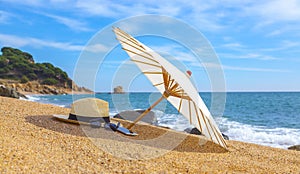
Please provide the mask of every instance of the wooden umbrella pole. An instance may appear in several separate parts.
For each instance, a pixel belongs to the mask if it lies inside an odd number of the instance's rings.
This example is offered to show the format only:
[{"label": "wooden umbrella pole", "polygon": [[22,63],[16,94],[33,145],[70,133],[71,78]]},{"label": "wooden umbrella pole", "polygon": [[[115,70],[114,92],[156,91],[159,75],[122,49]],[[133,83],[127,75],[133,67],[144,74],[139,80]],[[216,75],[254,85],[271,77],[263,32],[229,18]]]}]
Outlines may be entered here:
[{"label": "wooden umbrella pole", "polygon": [[150,112],[152,108],[153,108],[158,104],[165,98],[168,98],[164,95],[162,95],[159,99],[146,110],[135,120],[134,121],[134,122],[130,124],[130,125],[126,128],[130,130],[135,124],[143,118],[146,114]]}]

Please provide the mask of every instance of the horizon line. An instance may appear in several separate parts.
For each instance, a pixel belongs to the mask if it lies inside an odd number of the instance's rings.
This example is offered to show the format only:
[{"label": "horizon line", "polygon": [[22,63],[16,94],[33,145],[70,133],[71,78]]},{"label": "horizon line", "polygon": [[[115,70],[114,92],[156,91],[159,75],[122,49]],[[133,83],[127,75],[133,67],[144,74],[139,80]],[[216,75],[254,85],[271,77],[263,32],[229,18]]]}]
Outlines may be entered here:
[{"label": "horizon line", "polygon": [[[300,92],[300,90],[269,90],[271,91],[264,90],[250,91],[252,90],[247,91],[249,90],[242,91],[241,89],[241,91],[237,90],[238,91],[232,90],[228,91],[196,91],[199,93],[214,93],[212,92],[221,93],[238,92],[265,92]],[[126,93],[161,93],[158,91],[129,91],[127,92],[123,92]],[[98,91],[93,93],[109,93],[113,94],[115,92],[109,91]]]}]

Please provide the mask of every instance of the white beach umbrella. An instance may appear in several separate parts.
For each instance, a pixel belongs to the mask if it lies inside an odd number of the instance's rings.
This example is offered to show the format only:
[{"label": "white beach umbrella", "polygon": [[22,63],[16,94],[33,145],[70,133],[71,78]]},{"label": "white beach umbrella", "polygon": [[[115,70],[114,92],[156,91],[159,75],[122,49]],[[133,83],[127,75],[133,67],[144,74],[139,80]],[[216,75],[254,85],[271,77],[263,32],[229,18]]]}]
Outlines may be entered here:
[{"label": "white beach umbrella", "polygon": [[189,75],[181,71],[172,64],[151,49],[140,42],[125,32],[118,28],[113,28],[114,31],[123,48],[127,53],[131,59],[158,90],[163,96],[159,99],[142,114],[127,128],[129,129],[133,126],[145,115],[162,100],[165,98],[184,116],[204,135],[212,141],[220,145],[225,148],[227,148],[226,143],[217,125],[213,119],[208,109],[190,80]]}]

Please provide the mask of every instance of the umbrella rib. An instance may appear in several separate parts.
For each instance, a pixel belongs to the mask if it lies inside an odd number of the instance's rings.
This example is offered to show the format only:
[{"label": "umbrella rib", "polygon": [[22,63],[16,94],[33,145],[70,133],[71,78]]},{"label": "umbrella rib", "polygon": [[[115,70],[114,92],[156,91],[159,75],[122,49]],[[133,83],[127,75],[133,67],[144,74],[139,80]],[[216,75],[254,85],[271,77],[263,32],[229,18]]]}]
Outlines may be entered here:
[{"label": "umbrella rib", "polygon": [[172,86],[174,82],[174,79],[173,79],[169,81],[171,81],[171,82],[169,86]]},{"label": "umbrella rib", "polygon": [[[130,43],[135,44],[142,48],[144,48],[139,45],[138,44],[134,39],[130,38],[127,37],[121,34],[118,35],[127,41],[132,42]],[[117,39],[120,41],[122,40]],[[123,42],[124,42],[124,41],[123,40]]]},{"label": "umbrella rib", "polygon": [[158,86],[164,84],[164,82],[156,84],[152,85],[154,86]]},{"label": "umbrella rib", "polygon": [[171,91],[175,90],[179,85],[178,83],[175,83],[174,86],[171,87],[170,90]]},{"label": "umbrella rib", "polygon": [[[226,142],[225,141],[218,131],[214,128],[216,127],[213,127],[214,133],[217,139],[219,138],[222,142],[224,144],[227,146]],[[211,124],[211,122],[209,121],[210,126]],[[212,126],[211,125],[211,127],[212,127]],[[216,134],[217,134],[217,135],[216,136]],[[218,140],[218,142],[219,142],[219,141]]]},{"label": "umbrella rib", "polygon": [[[138,50],[151,57],[152,58],[147,58],[150,59],[156,62],[157,64],[158,62],[156,60],[152,59],[154,57],[152,55],[144,50],[137,47],[128,43],[129,42],[125,42],[121,40],[119,41],[130,46]],[[144,57],[146,57],[145,55]]]},{"label": "umbrella rib", "polygon": [[173,91],[175,93],[184,93],[184,90],[182,89],[178,89]]},{"label": "umbrella rib", "polygon": [[148,74],[162,74],[162,72],[156,72],[152,71],[154,72],[148,71],[147,72],[143,72],[141,73]]},{"label": "umbrella rib", "polygon": [[[179,86],[180,87],[172,91],[172,93],[174,96],[178,96],[178,98],[180,94],[181,97],[188,97],[187,95],[181,87]],[[189,98],[187,99],[190,100]]]},{"label": "umbrella rib", "polygon": [[123,35],[124,38],[129,38],[131,42],[133,42],[137,44],[139,44],[138,41],[131,36],[127,33],[123,31],[120,29],[119,28],[119,32],[122,36]]},{"label": "umbrella rib", "polygon": [[191,100],[191,98],[184,93],[182,92],[180,93],[173,90],[173,92],[171,88],[171,90],[169,90],[171,95],[175,97],[182,98],[187,100]]},{"label": "umbrella rib", "polygon": [[219,144],[221,145],[220,140],[219,142],[219,138],[221,140],[224,145],[225,143],[225,146],[227,146],[223,139],[224,138],[221,138],[219,133],[217,131],[217,136],[216,134],[216,130],[215,129],[211,124],[209,120],[208,121],[210,125],[210,127],[214,128],[213,129],[213,132]]},{"label": "umbrella rib", "polygon": [[[205,123],[206,128],[208,128],[206,121],[206,118],[205,118],[203,113],[200,108],[200,112],[203,120],[204,120],[204,125]],[[211,140],[212,140],[212,136],[209,130],[210,129],[207,129]]]},{"label": "umbrella rib", "polygon": [[200,132],[202,132],[202,128],[199,116],[198,112],[197,108],[198,109],[196,106],[195,102],[193,102],[196,114],[198,122],[199,128],[200,126]]},{"label": "umbrella rib", "polygon": [[221,136],[222,138],[220,138],[221,140],[225,145],[227,148],[227,144],[224,138],[223,137],[223,135],[219,135],[218,133],[219,137]]},{"label": "umbrella rib", "polygon": [[225,146],[226,148],[227,146],[227,144],[222,135],[218,134],[219,137]]},{"label": "umbrella rib", "polygon": [[131,44],[128,42],[121,40],[120,41],[120,42],[130,46],[140,51],[141,51],[146,54],[150,56],[151,58],[152,56],[150,53],[146,52],[144,48],[143,49],[138,46],[140,45],[132,45],[135,43]]},{"label": "umbrella rib", "polygon": [[183,98],[181,98],[180,101],[178,111],[180,112],[182,105]]},{"label": "umbrella rib", "polygon": [[172,96],[185,99],[187,100],[191,100],[189,96],[185,96],[174,93],[171,93],[171,97]]},{"label": "umbrella rib", "polygon": [[132,42],[133,43],[138,44],[138,41],[137,41],[128,34],[124,32],[118,28],[119,35],[125,39],[126,39]]},{"label": "umbrella rib", "polygon": [[162,67],[160,66],[153,64],[145,62],[139,61],[140,60],[135,60],[131,58],[132,61],[139,63],[148,65],[160,68]]},{"label": "umbrella rib", "polygon": [[130,37],[131,36],[119,28],[118,27],[114,28],[120,33],[126,36]]},{"label": "umbrella rib", "polygon": [[154,61],[152,62],[159,63],[156,61],[151,58],[147,57],[143,55],[133,51],[125,48],[121,48],[124,50],[132,53],[140,56],[151,61]]},{"label": "umbrella rib", "polygon": [[168,77],[168,73],[166,73],[166,72],[162,67],[163,77],[165,89],[166,91],[168,88],[168,86],[169,82],[167,81]]},{"label": "umbrella rib", "polygon": [[179,95],[184,97],[188,97],[188,95],[182,91],[175,91],[173,94],[178,96]]},{"label": "umbrella rib", "polygon": [[[168,90],[170,88],[172,83],[171,81],[171,77],[168,73]],[[171,82],[171,83],[170,84],[170,82]]]},{"label": "umbrella rib", "polygon": [[192,124],[191,110],[191,101],[189,100],[188,99],[189,103],[189,112],[190,124]]}]

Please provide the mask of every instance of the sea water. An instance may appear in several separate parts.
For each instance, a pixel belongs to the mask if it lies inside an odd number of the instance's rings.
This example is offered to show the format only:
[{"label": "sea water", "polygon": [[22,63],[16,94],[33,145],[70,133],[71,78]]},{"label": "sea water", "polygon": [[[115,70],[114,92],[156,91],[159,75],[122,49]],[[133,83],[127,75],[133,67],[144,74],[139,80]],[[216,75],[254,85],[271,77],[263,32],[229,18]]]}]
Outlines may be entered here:
[{"label": "sea water", "polygon": [[[221,131],[230,137],[230,139],[281,148],[286,148],[293,145],[300,144],[300,92],[230,92],[226,94],[225,108],[223,112],[211,110],[212,93],[199,93],[211,112]],[[110,109],[110,115],[112,116],[124,110],[146,109],[161,96],[159,93],[132,93],[120,94],[101,93],[93,95],[33,95],[29,96],[29,100],[44,103],[54,104],[63,107],[70,107],[73,101],[81,98],[92,97],[96,97],[108,101]],[[185,117],[178,113],[177,109],[164,100],[153,109],[157,117],[158,125],[166,126],[179,131],[184,131],[184,129],[193,127]]]}]

